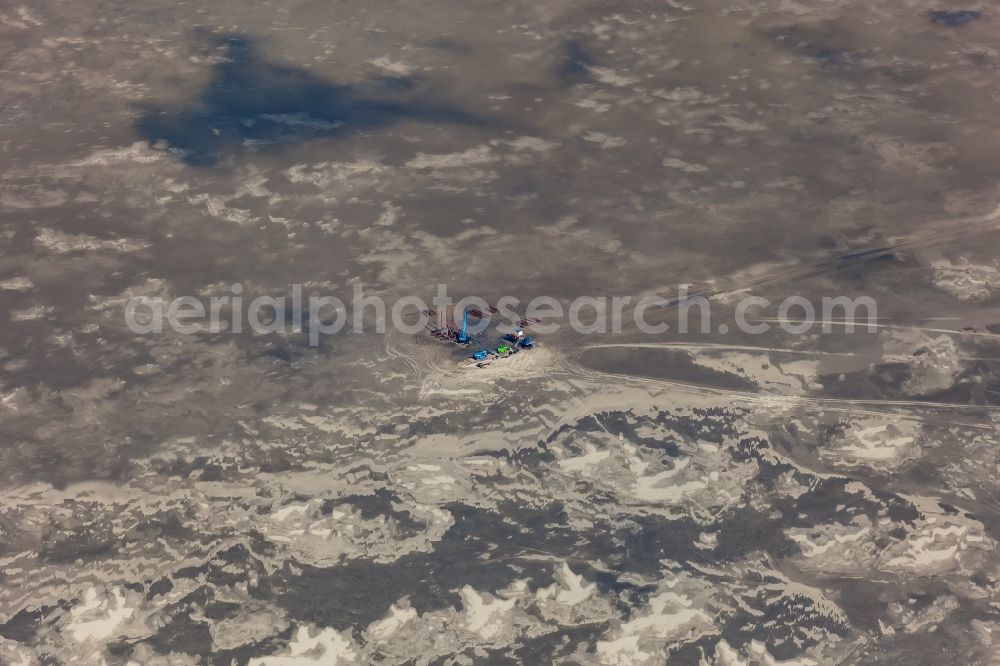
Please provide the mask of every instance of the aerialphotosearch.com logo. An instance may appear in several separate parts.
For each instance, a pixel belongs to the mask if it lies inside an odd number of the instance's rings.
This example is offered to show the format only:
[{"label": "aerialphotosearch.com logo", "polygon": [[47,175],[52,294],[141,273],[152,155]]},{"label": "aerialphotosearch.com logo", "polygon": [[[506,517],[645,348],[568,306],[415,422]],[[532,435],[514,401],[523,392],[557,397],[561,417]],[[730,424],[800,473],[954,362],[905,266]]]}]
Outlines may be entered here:
[{"label": "aerialphotosearch.com logo", "polygon": [[[158,297],[134,296],[125,305],[126,326],[135,334],[162,333],[165,325],[174,333],[190,335],[207,332],[307,333],[310,346],[319,346],[323,337],[339,333],[349,326],[356,333],[371,331],[385,334],[387,323],[402,334],[416,335],[429,327],[461,326],[464,312],[476,314],[468,319],[468,333],[474,336],[495,324],[505,334],[526,320],[532,323],[532,332],[543,335],[557,332],[565,322],[577,334],[619,333],[631,327],[647,335],[658,335],[671,331],[688,334],[696,318],[698,333],[730,333],[727,322],[711,328],[712,308],[707,296],[689,293],[689,285],[679,285],[676,298],[613,296],[579,296],[567,304],[550,296],[538,296],[524,304],[514,296],[503,296],[492,304],[479,296],[467,296],[453,301],[445,284],[437,285],[436,294],[429,304],[419,296],[403,296],[389,305],[383,297],[364,294],[364,286],[356,283],[348,303],[334,295],[303,295],[303,284],[293,284],[290,296],[262,295],[249,299],[240,283],[232,284],[227,294],[201,298],[186,296],[166,300]],[[876,329],[877,307],[872,297],[823,297],[818,306],[804,296],[792,295],[777,303],[776,317],[766,318],[759,314],[773,311],[774,302],[760,296],[747,295],[735,303],[732,320],[740,332],[753,335],[767,333],[775,322],[787,333],[833,332],[835,325],[850,333],[858,328],[869,333]],[[664,321],[671,313],[677,318],[674,324]]]}]

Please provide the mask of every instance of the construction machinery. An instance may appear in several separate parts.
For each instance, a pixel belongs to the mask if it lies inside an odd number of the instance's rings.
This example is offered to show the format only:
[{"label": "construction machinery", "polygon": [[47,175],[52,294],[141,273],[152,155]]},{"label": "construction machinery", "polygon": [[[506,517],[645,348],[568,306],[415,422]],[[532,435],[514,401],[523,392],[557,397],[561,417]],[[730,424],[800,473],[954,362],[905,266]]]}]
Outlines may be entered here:
[{"label": "construction machinery", "polygon": [[[524,333],[524,328],[541,322],[533,318],[524,318],[519,320],[511,332],[503,336],[496,346],[477,350],[466,360],[466,364],[482,368],[498,360],[508,358],[522,351],[534,348],[536,344],[532,337]],[[500,313],[496,306],[488,306],[488,313],[476,308],[463,309],[462,324],[458,329],[452,316],[442,327],[430,322],[427,327],[432,337],[436,339],[465,347],[471,345],[474,341],[473,336],[469,334],[468,325],[470,316],[480,320],[487,319],[493,314]],[[438,313],[433,310],[426,310],[421,313],[431,318]]]},{"label": "construction machinery", "polygon": [[516,328],[503,338],[504,342],[491,349],[483,349],[475,351],[469,360],[470,364],[480,368],[486,367],[497,360],[508,358],[522,351],[534,348],[535,343],[531,336],[525,335],[523,328]]},{"label": "construction machinery", "polygon": [[[469,310],[463,311],[463,320],[461,328],[457,329],[453,322],[449,321],[443,328],[432,323],[428,323],[427,327],[431,335],[437,339],[454,343],[463,346],[467,346],[472,343],[472,339],[468,332],[468,326]],[[434,316],[436,313],[432,310],[427,310],[423,312],[428,316]]]}]

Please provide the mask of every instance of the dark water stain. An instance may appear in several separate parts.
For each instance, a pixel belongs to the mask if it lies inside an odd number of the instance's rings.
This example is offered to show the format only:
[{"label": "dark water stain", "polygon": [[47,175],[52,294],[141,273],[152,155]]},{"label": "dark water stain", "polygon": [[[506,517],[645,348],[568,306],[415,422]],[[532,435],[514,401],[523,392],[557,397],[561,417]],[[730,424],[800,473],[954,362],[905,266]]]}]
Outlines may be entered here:
[{"label": "dark water stain", "polygon": [[210,623],[236,619],[243,610],[242,604],[219,597],[214,586],[228,586],[243,583],[252,576],[266,575],[259,560],[242,544],[221,552],[212,562],[206,562],[193,577],[206,576],[206,584],[202,584],[173,602],[168,602],[163,608],[163,620],[151,635],[134,638],[122,636],[108,644],[108,654],[116,658],[115,664],[133,658],[137,647],[144,644],[160,655],[183,654],[195,656],[198,662],[218,666],[230,666],[234,664],[247,664],[253,655],[275,653],[288,642],[294,629],[290,626],[262,640],[250,640],[245,644],[229,649],[217,649],[211,634]]},{"label": "dark water stain", "polygon": [[[48,614],[57,608],[56,606],[41,606],[30,610],[26,608],[20,610],[10,618],[7,622],[0,624],[0,636],[6,639],[23,643],[28,643],[33,640],[38,630],[42,625],[43,621]],[[67,610],[70,604],[64,603],[62,607]]]},{"label": "dark water stain", "polygon": [[264,352],[264,355],[270,357],[283,361],[290,364],[294,359],[293,353],[285,347],[274,347]]},{"label": "dark water stain", "polygon": [[837,39],[845,39],[849,36],[838,34],[828,26],[814,28],[798,25],[792,25],[785,27],[769,30],[763,33],[787,50],[808,58],[824,69],[847,69],[858,65],[858,53],[847,47],[834,44]]},{"label": "dark water stain", "polygon": [[299,574],[282,571],[262,581],[262,589],[287,611],[290,617],[344,630],[365,626],[383,616],[387,607],[405,596],[419,613],[461,606],[459,587],[470,584],[474,589],[494,592],[521,578],[530,578],[538,586],[551,584],[552,572],[549,564],[517,558],[524,551],[539,549],[564,554],[573,553],[580,537],[566,526],[566,517],[560,504],[533,512],[503,505],[495,512],[452,503],[445,508],[455,517],[455,523],[430,553],[409,553],[389,565],[367,560],[352,560],[330,570],[299,563]]},{"label": "dark water stain", "polygon": [[930,21],[952,27],[964,25],[981,16],[981,12],[970,10],[958,10],[954,11],[944,10],[936,10],[928,12],[928,17]]},{"label": "dark water stain", "polygon": [[577,39],[569,39],[564,46],[564,52],[557,75],[561,82],[566,86],[570,86],[590,80],[590,67],[595,64],[595,60],[583,43]]},{"label": "dark water stain", "polygon": [[408,77],[386,77],[360,85],[342,85],[330,82],[300,68],[268,61],[259,55],[252,40],[246,36],[229,34],[212,37],[212,42],[224,57],[215,67],[210,81],[200,93],[186,105],[179,108],[144,106],[135,126],[136,132],[152,144],[165,145],[178,152],[185,163],[198,166],[214,166],[225,156],[240,153],[250,143],[266,148],[315,139],[342,137],[365,130],[377,129],[408,121],[476,126],[484,126],[485,120],[456,106],[424,100],[416,90],[416,81]]},{"label": "dark water stain", "polygon": [[571,660],[580,645],[592,645],[599,640],[607,629],[607,622],[592,624],[586,624],[577,626],[561,627],[556,631],[535,637],[530,637],[523,641],[521,647],[515,649],[513,653],[516,658],[508,662],[514,664],[533,664],[578,663]]},{"label": "dark water stain", "polygon": [[436,49],[463,55],[473,52],[469,45],[452,36],[441,36],[427,41],[427,46]]},{"label": "dark water stain", "polygon": [[417,534],[425,526],[406,509],[397,509],[396,505],[403,501],[400,497],[388,489],[379,489],[370,495],[351,495],[335,499],[326,500],[323,504],[321,510],[324,515],[328,515],[336,508],[346,504],[357,509],[364,520],[374,520],[381,516],[387,516],[393,520],[401,534],[409,536]]},{"label": "dark water stain", "polygon": [[[777,661],[791,660],[820,644],[824,635],[834,635],[844,638],[850,633],[850,626],[838,618],[829,615],[810,598],[801,594],[790,594],[776,597],[764,587],[751,594],[740,595],[742,602],[722,631],[722,637],[732,644],[746,644],[754,640],[765,645]],[[765,575],[759,581],[765,584],[782,584],[781,579]]]},{"label": "dark water stain", "polygon": [[655,349],[606,349],[598,348],[585,351],[580,357],[581,365],[594,370],[615,374],[651,378],[734,391],[756,392],[760,390],[759,386],[749,378],[732,373],[710,368],[697,364],[691,354],[685,350]]},{"label": "dark water stain", "polygon": [[894,248],[890,246],[888,247],[881,247],[861,250],[848,252],[832,260],[833,263],[846,264],[852,263],[861,260],[887,260],[895,258]]}]

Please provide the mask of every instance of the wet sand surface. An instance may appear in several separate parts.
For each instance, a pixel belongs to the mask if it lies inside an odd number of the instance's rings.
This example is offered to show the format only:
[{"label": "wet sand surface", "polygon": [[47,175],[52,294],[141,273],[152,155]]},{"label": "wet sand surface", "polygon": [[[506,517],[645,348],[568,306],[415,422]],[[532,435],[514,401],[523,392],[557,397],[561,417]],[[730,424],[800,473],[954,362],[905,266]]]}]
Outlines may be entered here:
[{"label": "wet sand surface", "polygon": [[[0,664],[39,664],[886,664],[995,663],[1000,653],[1000,441],[1000,220],[997,19],[993,5],[799,0],[713,2],[317,2],[64,2],[0,2],[0,493]],[[347,300],[358,283],[372,296],[431,298],[442,283],[457,297],[674,296],[682,283],[711,300],[711,331],[646,335],[627,324],[617,333],[536,335],[540,347],[479,371],[461,366],[463,353],[423,335],[343,331],[311,347],[304,331],[134,334],[124,323],[129,298],[228,295],[238,282],[247,296],[287,296],[292,284]],[[879,307],[874,331],[791,334],[776,325],[774,308],[754,313],[772,329],[758,336],[737,332],[732,307],[746,297],[872,297]]]}]

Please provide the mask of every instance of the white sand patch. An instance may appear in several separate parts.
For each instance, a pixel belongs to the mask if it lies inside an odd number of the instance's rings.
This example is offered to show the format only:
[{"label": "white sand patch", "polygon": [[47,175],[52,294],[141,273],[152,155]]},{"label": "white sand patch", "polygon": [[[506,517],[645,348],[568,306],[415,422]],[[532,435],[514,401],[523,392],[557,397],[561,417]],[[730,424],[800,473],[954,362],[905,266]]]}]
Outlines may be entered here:
[{"label": "white sand patch", "polygon": [[[715,522],[717,513],[739,500],[745,490],[745,485],[756,475],[756,463],[735,461],[727,447],[702,447],[692,444],[681,456],[665,458],[662,451],[634,444],[623,437],[613,437],[608,433],[574,433],[572,438],[557,438],[549,444],[549,450],[555,457],[550,483],[578,489],[580,482],[615,498],[624,505],[664,515],[683,515],[708,524]],[[643,433],[646,438],[664,438],[672,435],[669,429],[659,428]]]},{"label": "white sand patch", "polygon": [[930,262],[934,275],[934,285],[962,301],[980,301],[989,298],[1000,286],[1000,271],[994,265],[974,265],[961,258],[956,264],[946,259],[940,259]]},{"label": "white sand patch", "polygon": [[544,152],[552,150],[560,145],[558,142],[554,142],[531,136],[522,136],[512,140],[506,141],[503,143],[516,150],[523,150],[535,152]]},{"label": "white sand patch", "polygon": [[844,447],[843,450],[846,454],[865,459],[865,458],[883,460],[898,457],[899,451],[909,449],[914,441],[914,437],[905,435],[893,436],[895,430],[891,423],[864,429],[857,431],[857,445]]},{"label": "white sand patch", "polygon": [[231,600],[242,605],[236,616],[212,620],[209,624],[209,629],[215,650],[228,650],[252,643],[263,641],[284,631],[288,626],[288,622],[281,611],[256,603],[244,598],[237,597]]},{"label": "white sand patch", "polygon": [[15,8],[12,13],[0,12],[0,25],[4,25],[18,29],[27,29],[43,25],[43,23],[33,15],[27,7],[22,5]]},{"label": "white sand patch", "polygon": [[[917,504],[922,516],[913,524],[882,519],[875,525],[865,516],[857,516],[848,524],[831,523],[810,528],[794,528],[786,530],[786,534],[803,551],[799,566],[824,573],[869,575],[873,571],[902,575],[930,576],[950,572],[962,573],[991,556],[996,546],[995,542],[987,536],[981,523],[964,515],[948,513],[940,509],[935,501],[924,498],[906,498]],[[901,538],[883,536],[898,527],[906,534]]]},{"label": "white sand patch", "polygon": [[670,645],[686,643],[704,636],[717,633],[714,616],[706,610],[706,605],[713,595],[712,588],[709,584],[685,573],[677,575],[671,574],[661,582],[656,593],[652,595],[644,606],[633,614],[632,618],[609,632],[607,636],[596,643],[596,651],[600,663],[627,666],[665,663],[665,649]]},{"label": "white sand patch", "polygon": [[601,596],[595,583],[588,583],[581,575],[575,574],[566,562],[562,562],[556,569],[554,577],[555,581],[552,585],[536,590],[535,601],[539,612],[543,618],[560,626],[574,626],[604,622],[616,617],[616,612],[611,601]]},{"label": "white sand patch", "polygon": [[623,146],[627,143],[623,138],[609,135],[601,132],[593,131],[588,131],[582,136],[583,140],[600,145],[603,148],[615,148]]},{"label": "white sand patch", "polygon": [[711,551],[715,549],[718,543],[718,533],[701,532],[697,542],[695,542],[695,546],[702,550]]},{"label": "white sand patch", "polygon": [[123,308],[129,300],[142,296],[169,302],[173,297],[169,285],[164,279],[147,279],[142,282],[129,287],[118,295],[100,298],[92,295],[90,300],[94,309],[100,311],[104,311]]},{"label": "white sand patch", "polygon": [[933,172],[939,155],[945,155],[948,151],[948,145],[940,142],[917,142],[907,141],[898,137],[867,133],[862,139],[862,145],[874,153],[882,160],[885,167],[917,174],[924,174]]},{"label": "white sand patch", "polygon": [[495,637],[505,629],[509,624],[507,616],[516,604],[516,599],[503,600],[489,595],[485,598],[470,586],[466,585],[461,590],[464,622],[469,631],[477,633],[483,638],[488,640]]},{"label": "white sand patch", "polygon": [[23,387],[21,387],[5,392],[0,392],[0,407],[15,413],[22,407],[30,405],[31,401],[30,395],[27,389]]},{"label": "white sand patch", "polygon": [[228,198],[206,194],[200,194],[188,198],[189,203],[194,204],[204,204],[209,215],[220,219],[242,225],[247,225],[259,221],[259,218],[252,215],[249,209],[241,209],[227,206]]},{"label": "white sand patch", "polygon": [[586,584],[582,576],[574,574],[567,564],[563,563],[556,571],[556,578],[559,588],[555,585],[541,589],[536,593],[539,598],[551,598],[553,594],[556,601],[562,604],[575,605],[591,597],[596,592],[596,585],[592,583]]},{"label": "white sand patch", "polygon": [[830,554],[842,555],[848,545],[870,540],[873,531],[870,522],[864,517],[859,517],[857,523],[848,525],[832,524],[811,528],[792,528],[785,531],[786,536],[798,545],[804,557],[810,559]]},{"label": "white sand patch", "polygon": [[908,530],[906,538],[889,546],[880,556],[880,569],[919,575],[937,575],[949,571],[966,572],[970,559],[991,557],[997,547],[995,541],[987,536],[982,523],[966,516],[924,511],[924,517],[918,521],[915,529]]},{"label": "white sand patch", "polygon": [[309,628],[300,625],[286,650],[281,654],[271,656],[251,658],[248,666],[305,666],[319,664],[323,666],[338,666],[346,664],[359,664],[360,654],[356,645],[351,638],[331,628],[318,629],[314,635],[310,635]]},{"label": "white sand patch", "polygon": [[0,636],[0,663],[12,666],[37,666],[42,663],[36,655],[35,651],[13,640]]},{"label": "white sand patch", "polygon": [[698,365],[723,373],[734,375],[751,381],[761,388],[780,395],[800,395],[808,390],[816,376],[818,361],[802,360],[776,363],[768,353],[756,353],[731,350],[709,350],[704,352],[694,351],[690,353],[691,360]]},{"label": "white sand patch", "polygon": [[122,252],[127,252],[145,249],[151,246],[149,242],[123,238],[112,240],[102,240],[86,234],[69,234],[46,228],[41,228],[35,240],[35,244],[46,249],[59,253],[67,253],[81,251],[87,251],[108,250]]},{"label": "white sand patch", "polygon": [[34,288],[34,285],[30,279],[24,276],[16,276],[14,277],[0,280],[0,290],[17,291],[28,291]]},{"label": "white sand patch", "polygon": [[117,628],[133,616],[135,609],[127,604],[125,596],[121,588],[114,588],[106,593],[94,587],[90,587],[85,593],[82,602],[70,609],[70,619],[66,625],[66,629],[76,642],[107,639],[114,635]]},{"label": "white sand patch", "polygon": [[437,154],[430,154],[420,153],[408,162],[406,166],[417,169],[433,169],[456,168],[486,164],[498,161],[499,157],[493,153],[491,147],[487,145],[481,145],[459,153]]},{"label": "white sand patch", "polygon": [[0,207],[15,209],[52,208],[61,206],[69,200],[69,196],[64,190],[58,189],[47,190],[37,185],[31,185],[23,187],[0,192]]},{"label": "white sand patch", "polygon": [[290,182],[310,184],[324,192],[324,196],[335,196],[354,191],[357,188],[373,187],[390,173],[390,169],[378,162],[369,159],[355,162],[324,162],[311,165],[299,164],[288,169],[285,173]]},{"label": "white sand patch", "polygon": [[418,551],[426,552],[432,549],[433,543],[440,540],[454,522],[450,513],[437,507],[418,504],[401,505],[421,527],[414,534],[410,528],[404,529],[394,516],[381,514],[366,519],[353,505],[344,504],[325,514],[322,510],[322,501],[290,503],[254,521],[258,529],[290,557],[313,566],[333,566],[345,560],[364,559],[385,563],[392,562],[406,554]]},{"label": "white sand patch", "polygon": [[368,61],[368,62],[385,71],[397,75],[406,75],[414,71],[414,67],[403,62],[397,61],[393,61],[386,56],[382,56],[377,58]]},{"label": "white sand patch", "polygon": [[383,205],[383,211],[380,215],[375,224],[379,226],[391,226],[395,224],[403,212],[402,208],[393,204],[390,202],[385,202]]},{"label": "white sand patch", "polygon": [[481,397],[485,391],[492,390],[500,381],[522,381],[532,378],[549,375],[560,367],[561,357],[552,349],[538,344],[535,348],[523,351],[507,358],[498,360],[483,368],[479,368],[473,364],[455,364],[453,358],[433,353],[425,359],[418,359],[429,366],[429,372],[422,381],[420,394],[422,398],[433,395],[449,395],[457,398],[465,395]]},{"label": "white sand patch", "polygon": [[459,483],[455,476],[445,473],[439,465],[429,464],[408,465],[399,475],[397,484],[412,491],[417,489],[421,486],[425,487],[446,486],[455,486]]},{"label": "white sand patch", "polygon": [[391,606],[386,616],[382,619],[374,622],[367,628],[366,635],[371,640],[380,641],[386,641],[401,628],[409,622],[416,620],[418,616],[417,611],[408,605],[408,604],[396,603]]},{"label": "white sand patch", "polygon": [[637,79],[620,74],[609,68],[595,66],[591,66],[587,68],[591,75],[599,82],[618,87],[623,87],[635,83]]},{"label": "white sand patch", "polygon": [[709,94],[699,88],[692,86],[678,86],[653,90],[651,94],[657,98],[680,104],[693,105],[714,105],[724,100],[725,96]]},{"label": "white sand patch", "polygon": [[732,648],[726,640],[721,640],[716,646],[711,663],[712,666],[749,666],[749,662],[736,649]]},{"label": "white sand patch", "polygon": [[694,479],[678,483],[672,480],[678,470],[669,470],[654,474],[637,476],[633,492],[638,499],[646,502],[661,503],[676,503],[688,496],[693,495],[698,491],[706,488],[708,479]]},{"label": "white sand patch", "polygon": [[611,105],[607,103],[602,103],[590,98],[584,98],[573,102],[574,106],[581,108],[589,109],[599,114],[608,112],[611,108]]},{"label": "white sand patch", "polygon": [[420,504],[437,506],[450,501],[457,497],[471,497],[477,493],[469,471],[459,463],[437,458],[438,464],[428,462],[407,465],[390,473],[395,485],[406,490],[408,496]]},{"label": "white sand patch", "polygon": [[910,374],[902,385],[903,391],[909,395],[921,396],[948,389],[953,385],[963,367],[963,363],[954,337],[946,334],[933,338],[921,331],[892,329],[881,334],[885,361],[904,363],[909,366]]},{"label": "white sand patch", "polygon": [[[236,199],[244,195],[248,195],[252,197],[267,197],[272,195],[272,192],[265,186],[269,179],[268,175],[261,173],[256,173],[246,178],[236,189]],[[286,226],[290,223],[284,218],[278,218],[268,215],[269,219],[273,222],[286,224]]]},{"label": "white sand patch", "polygon": [[86,157],[75,162],[71,162],[68,166],[106,166],[123,163],[144,164],[155,162],[164,159],[165,155],[163,151],[153,149],[147,141],[138,141],[128,146],[117,148],[97,150]]},{"label": "white sand patch", "polygon": [[894,467],[906,460],[919,457],[922,451],[918,443],[920,423],[912,420],[898,420],[887,424],[881,419],[870,418],[854,421],[819,452],[822,457],[834,462],[849,465],[863,465],[881,468]]},{"label": "white sand patch", "polygon": [[[898,634],[922,634],[947,621],[949,617],[959,606],[957,599],[951,594],[945,593],[934,598],[928,605],[921,607],[914,607],[909,604],[897,602],[889,605],[889,624],[885,629],[883,633],[887,635]],[[880,620],[880,628],[885,625]],[[991,664],[997,662],[986,662]]]},{"label": "white sand patch", "polygon": [[43,319],[51,315],[55,311],[52,306],[36,305],[25,308],[16,310],[10,312],[10,317],[12,321],[31,321]]},{"label": "white sand patch", "polygon": [[462,607],[458,610],[449,607],[420,615],[410,608],[408,600],[403,599],[393,604],[384,618],[371,624],[365,632],[366,644],[364,653],[365,663],[382,663],[398,665],[413,663],[434,663],[437,657],[454,654],[469,649],[502,649],[516,645],[519,639],[550,633],[552,627],[541,624],[536,612],[526,613],[536,598],[530,593],[527,580],[519,580],[493,594],[478,591],[468,584],[458,589]]},{"label": "white sand patch", "polygon": [[703,165],[697,164],[689,163],[677,158],[664,158],[661,163],[666,167],[676,169],[686,173],[703,173],[708,171],[708,168]]},{"label": "white sand patch", "polygon": [[293,431],[307,429],[310,418],[314,420],[318,417],[296,416],[281,416],[273,415],[262,418],[262,422],[273,427],[285,430],[289,430]]},{"label": "white sand patch", "polygon": [[557,461],[558,465],[565,470],[575,472],[580,472],[590,466],[598,464],[608,458],[611,454],[611,449],[601,451],[592,445],[586,445],[587,452],[581,455],[566,458],[562,458]]},{"label": "white sand patch", "polygon": [[739,132],[759,132],[767,130],[767,126],[761,123],[753,121],[749,121],[733,116],[723,116],[723,119],[715,125]]}]

